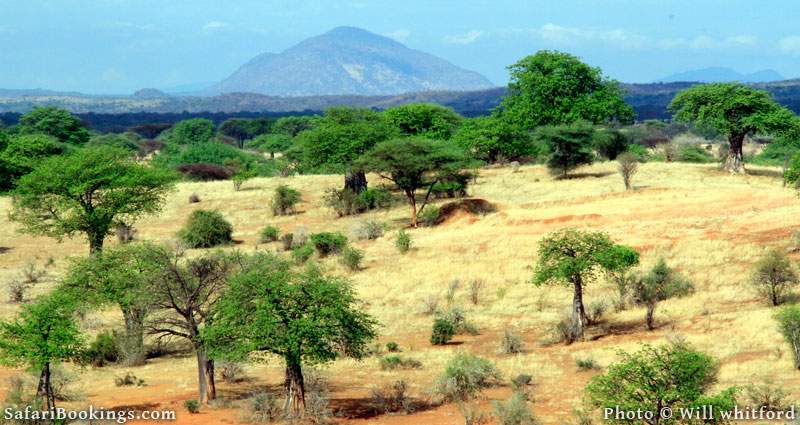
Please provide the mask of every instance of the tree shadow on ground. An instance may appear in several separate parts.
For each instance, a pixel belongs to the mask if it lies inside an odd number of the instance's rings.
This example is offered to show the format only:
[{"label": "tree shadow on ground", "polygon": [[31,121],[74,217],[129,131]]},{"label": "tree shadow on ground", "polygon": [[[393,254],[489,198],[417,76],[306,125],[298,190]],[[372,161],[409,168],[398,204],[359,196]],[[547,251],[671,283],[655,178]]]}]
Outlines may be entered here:
[{"label": "tree shadow on ground", "polygon": [[580,173],[572,173],[565,175],[567,176],[561,175],[554,178],[557,180],[569,180],[586,178],[591,177],[596,178],[600,178],[609,176],[615,174],[614,172],[582,172]]}]

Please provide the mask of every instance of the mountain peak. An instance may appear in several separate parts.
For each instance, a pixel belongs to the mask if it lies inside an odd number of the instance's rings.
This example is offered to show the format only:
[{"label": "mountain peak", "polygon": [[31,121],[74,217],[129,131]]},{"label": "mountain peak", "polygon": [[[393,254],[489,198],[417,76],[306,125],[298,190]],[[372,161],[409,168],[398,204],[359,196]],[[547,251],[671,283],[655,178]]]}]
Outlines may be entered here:
[{"label": "mountain peak", "polygon": [[716,66],[673,74],[656,81],[657,82],[700,82],[704,83],[723,82],[732,82],[737,81],[741,82],[754,83],[766,82],[783,80],[785,78],[775,70],[768,69],[762,70],[747,74],[738,72],[730,68]]},{"label": "mountain peak", "polygon": [[424,91],[447,90],[472,90],[493,87],[492,83],[480,74],[460,68],[445,60],[426,53],[411,49],[394,40],[357,27],[340,26],[320,35],[306,39],[278,54],[263,53],[252,59],[210,90],[215,93],[248,92],[278,96],[359,95],[385,95]]}]

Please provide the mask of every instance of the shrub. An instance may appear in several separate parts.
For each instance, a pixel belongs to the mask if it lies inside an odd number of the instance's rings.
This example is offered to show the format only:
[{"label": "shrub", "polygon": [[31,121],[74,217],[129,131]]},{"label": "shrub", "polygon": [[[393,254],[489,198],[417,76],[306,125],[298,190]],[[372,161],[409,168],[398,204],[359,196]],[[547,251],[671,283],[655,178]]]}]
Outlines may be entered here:
[{"label": "shrub", "polygon": [[511,387],[513,392],[519,392],[524,393],[528,387],[532,384],[533,377],[531,375],[522,373],[518,375],[511,379],[510,384],[511,382]]},{"label": "shrub", "polygon": [[186,225],[179,233],[179,238],[190,248],[206,248],[231,243],[233,229],[231,224],[225,220],[221,213],[217,211],[201,210],[196,210],[190,216]]},{"label": "shrub", "polygon": [[279,229],[273,226],[269,225],[269,226],[264,227],[260,233],[260,242],[265,243],[277,241],[279,236]]},{"label": "shrub", "polygon": [[474,177],[472,173],[461,173],[459,174],[452,174],[437,182],[431,187],[431,194],[438,198],[458,198],[466,196],[469,181]]},{"label": "shrub", "polygon": [[521,338],[517,335],[507,330],[505,330],[502,338],[500,344],[500,352],[503,354],[515,354],[523,352],[523,342]]},{"label": "shrub", "polygon": [[287,251],[291,250],[293,247],[293,243],[294,237],[293,233],[286,233],[280,237],[281,243],[284,250]]},{"label": "shrub", "polygon": [[755,270],[752,275],[750,281],[758,293],[767,300],[774,306],[779,305],[783,300],[787,291],[792,287],[798,285],[798,277],[791,265],[790,261],[786,255],[776,249],[771,249],[755,264]]},{"label": "shrub", "polygon": [[382,236],[384,232],[385,225],[379,221],[373,220],[364,220],[358,224],[353,233],[357,240],[374,240]]},{"label": "shrub", "polygon": [[434,314],[438,311],[438,307],[440,299],[439,295],[431,295],[422,300],[422,313],[428,315]]},{"label": "shrub", "polygon": [[223,381],[231,383],[235,383],[243,381],[246,377],[244,367],[240,363],[231,361],[220,361],[216,363],[214,368],[218,370]]},{"label": "shrub", "polygon": [[314,247],[321,256],[324,257],[328,255],[341,252],[347,244],[347,237],[338,232],[320,232],[322,233],[311,234],[310,240]]},{"label": "shrub", "polygon": [[327,190],[324,199],[324,204],[335,211],[338,217],[360,214],[369,210],[388,207],[391,202],[391,196],[388,191],[381,189],[367,189],[357,194],[349,188],[339,189],[332,188]]},{"label": "shrub", "polygon": [[368,210],[387,208],[391,206],[392,200],[391,194],[388,190],[376,188],[378,189],[367,188],[359,194],[359,197],[367,207]]},{"label": "shrub", "polygon": [[223,166],[219,165],[204,163],[196,163],[194,164],[184,164],[180,165],[176,168],[178,172],[193,180],[205,181],[226,180],[232,176],[231,170]]},{"label": "shrub", "polygon": [[490,361],[470,354],[458,354],[448,362],[444,372],[437,380],[434,390],[448,400],[466,400],[474,396],[483,389],[495,385],[501,377],[499,372]]},{"label": "shrub", "polygon": [[601,368],[594,359],[590,358],[577,358],[575,361],[577,367],[581,370],[593,370]]},{"label": "shrub", "polygon": [[387,351],[392,352],[398,352],[401,350],[400,349],[397,343],[392,341],[388,342],[387,341],[386,347]]},{"label": "shrub", "polygon": [[184,406],[189,413],[194,414],[199,413],[200,407],[198,400],[190,399],[183,402]]},{"label": "shrub", "polygon": [[126,386],[144,386],[144,380],[136,377],[132,372],[126,372],[125,376],[119,377],[115,377],[114,380],[115,385],[119,387]]},{"label": "shrub", "polygon": [[464,311],[458,307],[454,307],[441,313],[439,317],[450,322],[453,326],[456,334],[463,334],[478,335],[478,330],[474,325],[467,321]]},{"label": "shrub", "polygon": [[563,342],[568,345],[580,338],[579,325],[578,320],[571,312],[563,315],[557,324],[553,327],[552,331],[557,342]]},{"label": "shrub", "polygon": [[120,355],[117,342],[113,333],[106,331],[98,334],[92,342],[85,353],[86,361],[97,367],[101,367],[110,362],[115,362],[119,359]]},{"label": "shrub", "polygon": [[427,205],[418,216],[419,223],[423,226],[428,227],[435,226],[438,222],[441,214],[440,207],[433,205]]},{"label": "shrub", "polygon": [[120,222],[116,224],[114,233],[117,237],[118,243],[123,244],[130,243],[136,239],[137,231],[133,226],[125,223]]},{"label": "shrub", "polygon": [[649,330],[654,329],[654,314],[658,302],[675,297],[681,297],[690,294],[694,289],[693,285],[687,280],[667,265],[663,258],[650,270],[648,274],[641,278],[635,279],[632,285],[632,293],[634,302],[646,306],[646,312],[645,320]]},{"label": "shrub", "polygon": [[412,245],[412,240],[410,235],[406,231],[402,229],[398,231],[395,244],[399,252],[403,254],[407,253],[411,249]]},{"label": "shrub", "polygon": [[794,305],[784,306],[777,314],[776,317],[779,326],[779,330],[787,342],[791,346],[794,360],[795,368],[800,370],[800,306]]},{"label": "shrub", "polygon": [[482,411],[476,403],[459,402],[457,402],[457,407],[464,420],[464,425],[484,425],[489,423],[491,419],[491,416]]},{"label": "shrub", "polygon": [[415,359],[411,358],[404,358],[398,355],[394,354],[382,357],[379,362],[382,370],[409,369],[417,369],[422,367],[421,362]]},{"label": "shrub", "polygon": [[497,419],[500,425],[535,425],[539,424],[531,411],[523,394],[515,393],[505,402],[497,401],[493,402],[494,415]]},{"label": "shrub", "polygon": [[376,412],[384,414],[402,411],[410,414],[413,410],[412,405],[407,394],[407,385],[403,380],[399,380],[390,385],[378,388],[372,390],[370,403],[372,407]]},{"label": "shrub", "polygon": [[306,395],[306,404],[305,419],[313,423],[320,424],[327,423],[332,413],[328,407],[329,391],[327,382],[318,371],[314,369],[310,369],[304,376]]},{"label": "shrub", "polygon": [[298,264],[302,264],[306,262],[313,256],[314,252],[314,247],[308,244],[305,244],[298,247],[292,248],[292,257],[294,261]]},{"label": "shrub", "polygon": [[586,313],[589,324],[598,324],[602,319],[608,307],[608,303],[602,300],[600,301],[594,301],[589,304]]},{"label": "shrub", "polygon": [[696,144],[683,144],[678,148],[675,156],[677,161],[693,163],[710,163],[715,162],[714,156],[701,146]]},{"label": "shrub", "polygon": [[623,153],[617,157],[618,169],[623,179],[626,190],[632,189],[632,178],[638,170],[639,159],[633,154],[629,153]]},{"label": "shrub", "polygon": [[258,392],[251,398],[249,404],[250,410],[249,421],[256,423],[271,423],[281,418],[283,414],[283,410],[279,404],[275,396],[270,393],[264,392]]},{"label": "shrub", "polygon": [[458,279],[454,279],[449,282],[446,294],[446,298],[448,303],[453,303],[457,291],[460,286],[460,282]]},{"label": "shrub", "polygon": [[25,300],[26,294],[28,290],[32,285],[31,283],[23,281],[17,280],[12,280],[9,284],[9,302],[14,303],[21,303]]},{"label": "shrub", "polygon": [[478,279],[474,279],[470,281],[469,287],[470,295],[470,300],[474,306],[479,304],[479,300],[481,289],[484,287],[485,283],[483,280]]},{"label": "shrub", "polygon": [[639,162],[646,162],[651,159],[651,154],[649,150],[646,146],[638,144],[630,144],[626,152],[627,153],[634,156]]},{"label": "shrub", "polygon": [[271,203],[272,213],[277,216],[280,215],[286,215],[294,213],[296,204],[300,202],[301,198],[300,192],[285,185],[279,185],[275,191]]},{"label": "shrub", "polygon": [[198,203],[201,201],[200,196],[195,193],[193,193],[190,195],[188,200],[190,204],[193,203]]},{"label": "shrub", "polygon": [[436,345],[445,345],[450,341],[455,334],[455,328],[452,322],[448,319],[439,317],[434,320],[432,328],[432,332],[430,340],[431,344]]},{"label": "shrub", "polygon": [[751,384],[744,387],[744,391],[745,395],[749,401],[749,406],[758,409],[762,409],[769,411],[777,411],[784,410],[787,405],[785,399],[787,395],[785,391],[779,386],[765,382],[761,384]]},{"label": "shrub", "polygon": [[361,263],[364,257],[364,252],[355,248],[350,247],[346,247],[342,252],[342,254],[340,258],[340,262],[351,271],[357,271],[361,269]]}]

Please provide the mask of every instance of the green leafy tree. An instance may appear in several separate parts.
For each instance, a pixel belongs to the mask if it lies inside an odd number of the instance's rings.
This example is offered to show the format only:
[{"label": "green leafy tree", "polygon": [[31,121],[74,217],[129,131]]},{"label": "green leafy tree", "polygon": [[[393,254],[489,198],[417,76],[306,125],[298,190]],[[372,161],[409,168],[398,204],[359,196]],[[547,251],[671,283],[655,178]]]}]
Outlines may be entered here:
[{"label": "green leafy tree", "polygon": [[384,111],[384,115],[391,124],[399,129],[402,134],[409,136],[420,136],[433,139],[448,140],[460,124],[462,117],[452,109],[440,105],[427,103],[413,103],[390,108]]},{"label": "green leafy tree", "polygon": [[632,289],[635,302],[645,305],[646,309],[646,323],[648,330],[654,330],[654,315],[658,302],[666,300],[675,297],[680,297],[690,294],[693,290],[691,283],[686,280],[666,264],[666,261],[662,258],[644,277],[635,280]]},{"label": "green leafy tree", "polygon": [[361,193],[367,186],[366,176],[363,171],[354,166],[357,159],[375,145],[397,134],[396,130],[383,117],[380,113],[367,109],[338,107],[327,109],[324,115],[317,123],[314,128],[300,133],[297,139],[297,147],[301,153],[300,169],[307,172],[345,172],[345,187],[356,193]]},{"label": "green leafy tree", "polygon": [[534,143],[529,131],[504,119],[498,113],[490,116],[471,118],[464,121],[453,137],[454,142],[467,149],[477,158],[492,163],[502,159],[507,160],[518,160],[527,157],[536,157],[543,153],[540,145]]},{"label": "green leafy tree", "polygon": [[211,120],[203,118],[194,118],[177,122],[168,132],[167,141],[179,145],[184,145],[201,144],[211,142],[214,136],[214,125]]},{"label": "green leafy tree", "polygon": [[305,409],[305,389],[302,366],[325,363],[344,356],[360,359],[367,353],[367,343],[375,337],[376,322],[360,309],[359,303],[348,281],[338,277],[326,276],[313,266],[301,272],[293,272],[285,261],[269,254],[257,254],[249,259],[241,272],[231,278],[230,286],[219,302],[212,324],[204,329],[204,340],[212,347],[211,354],[244,358],[252,353],[267,352],[280,356],[285,360],[286,372],[285,386],[287,395],[286,411],[301,417]]},{"label": "green leafy tree", "polygon": [[67,111],[53,106],[39,106],[20,117],[18,128],[19,134],[44,134],[56,138],[59,142],[77,145],[81,145],[89,141],[90,137],[89,131],[79,118],[73,115]]},{"label": "green leafy tree", "polygon": [[791,288],[797,285],[800,281],[787,255],[777,249],[771,249],[761,258],[757,261],[754,272],[751,277],[750,282],[759,294],[770,302],[773,306],[777,306],[783,302],[786,294]]},{"label": "green leafy tree", "polygon": [[694,86],[678,93],[669,105],[669,109],[673,114],[673,119],[682,122],[693,123],[701,127],[705,126],[712,127],[728,138],[729,148],[724,168],[730,172],[741,173],[745,171],[743,160],[743,143],[746,136],[758,133],[783,135],[800,133],[800,123],[793,113],[776,102],[768,92],[737,83],[714,83]]},{"label": "green leafy tree", "polygon": [[289,116],[280,118],[276,120],[271,129],[274,134],[285,134],[294,137],[303,131],[312,129],[316,126],[320,119],[316,114],[312,116]]},{"label": "green leafy tree", "polygon": [[0,322],[0,364],[12,367],[25,366],[40,373],[36,397],[41,397],[47,410],[55,409],[55,397],[51,380],[51,367],[59,362],[80,359],[83,347],[83,342],[75,318],[75,301],[61,294],[53,294],[34,303],[23,306],[17,318],[12,320]]},{"label": "green leafy tree", "polygon": [[[441,180],[458,173],[465,168],[474,166],[474,163],[462,149],[451,143],[444,143],[422,138],[402,138],[382,142],[369,151],[359,162],[360,166],[366,170],[373,171],[396,184],[405,194],[411,208],[411,225],[417,227],[417,216],[424,208],[428,200],[434,185]],[[427,191],[421,207],[417,210],[416,192],[424,187]]]},{"label": "green leafy tree", "polygon": [[250,147],[255,148],[263,152],[269,153],[270,157],[274,159],[276,153],[282,153],[289,149],[293,143],[293,139],[291,136],[284,134],[265,134],[254,138],[250,144]]},{"label": "green leafy tree", "polygon": [[572,285],[574,290],[573,303],[573,313],[577,327],[576,336],[581,338],[588,321],[583,302],[583,290],[586,285],[596,278],[598,273],[602,271],[611,272],[628,268],[638,260],[638,256],[631,253],[632,248],[613,243],[607,234],[600,232],[587,232],[567,228],[552,233],[543,238],[539,243],[538,256],[533,282],[536,286],[553,284]]},{"label": "green leafy tree", "polygon": [[563,178],[567,177],[569,172],[580,166],[592,164],[595,158],[593,150],[595,132],[592,126],[584,122],[567,125],[539,127],[534,134],[535,139],[547,146],[550,153],[547,162],[548,169],[554,174],[559,175]]},{"label": "green leafy tree", "polygon": [[159,210],[167,193],[172,189],[175,178],[171,172],[152,168],[132,161],[127,152],[108,147],[82,149],[65,156],[54,156],[41,161],[32,172],[21,178],[13,194],[13,210],[10,217],[21,224],[23,232],[45,235],[56,238],[70,237],[77,233],[84,233],[89,239],[90,252],[94,254],[102,250],[104,238],[111,233],[115,224],[123,222],[129,225],[142,215],[153,213]]},{"label": "green leafy tree", "polygon": [[0,180],[0,190],[7,190],[14,187],[18,179],[32,171],[37,163],[48,157],[64,153],[64,146],[56,141],[53,137],[41,134],[34,134],[30,135],[17,135],[10,137],[6,146],[0,153],[0,170],[3,174]]},{"label": "green leafy tree", "polygon": [[136,143],[141,139],[136,133],[130,132],[120,134],[112,133],[93,135],[85,146],[90,147],[109,146],[126,150],[131,152],[135,152],[139,150],[139,145]]},{"label": "green leafy tree", "polygon": [[625,134],[618,130],[614,129],[604,129],[595,133],[594,146],[598,154],[611,161],[616,160],[619,155],[627,151],[629,145],[629,141]]},{"label": "green leafy tree", "polygon": [[567,124],[580,120],[584,120],[597,124],[614,121],[628,123],[634,119],[633,108],[623,100],[623,93],[618,83],[603,76],[601,70],[590,66],[582,62],[576,57],[566,53],[544,50],[522,59],[509,67],[510,75],[509,92],[499,107],[505,118],[527,129],[533,129],[540,126]]},{"label": "green leafy tree", "polygon": [[252,139],[258,135],[266,133],[270,128],[271,121],[267,119],[254,119],[232,118],[220,124],[218,131],[222,134],[235,140],[239,148],[243,150],[246,140]]},{"label": "green leafy tree", "polygon": [[786,341],[790,346],[792,351],[795,369],[800,370],[800,306],[792,304],[782,307],[775,316],[778,323],[778,329]]},{"label": "green leafy tree", "polygon": [[144,364],[146,352],[144,348],[144,340],[145,320],[151,308],[149,288],[150,283],[161,276],[169,265],[170,252],[166,249],[149,243],[136,242],[105,250],[102,254],[73,260],[62,285],[62,289],[74,293],[76,298],[90,305],[99,307],[111,304],[117,304],[123,315],[125,332],[121,345],[124,365],[131,366]]},{"label": "green leafy tree", "polygon": [[[595,406],[601,409],[605,421],[609,423],[662,425],[684,423],[679,409],[699,408],[703,406],[711,406],[716,420],[710,423],[723,423],[719,412],[733,409],[735,402],[736,387],[728,388],[715,395],[707,394],[717,381],[719,365],[711,356],[697,351],[684,343],[679,342],[657,347],[646,345],[636,353],[619,352],[621,359],[618,363],[610,365],[605,373],[593,377],[586,388],[588,399]],[[613,413],[617,412],[639,411],[652,413],[651,419],[620,419]],[[672,418],[668,419],[662,417],[663,409],[671,409]]]}]

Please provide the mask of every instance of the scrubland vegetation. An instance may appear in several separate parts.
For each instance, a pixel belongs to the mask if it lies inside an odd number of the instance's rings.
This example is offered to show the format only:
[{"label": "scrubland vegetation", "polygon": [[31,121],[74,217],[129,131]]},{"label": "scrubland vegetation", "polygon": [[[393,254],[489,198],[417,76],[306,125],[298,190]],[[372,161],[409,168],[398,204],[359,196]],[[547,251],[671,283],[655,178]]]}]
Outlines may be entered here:
[{"label": "scrubland vegetation", "polygon": [[709,405],[718,410],[757,403],[776,410],[800,396],[800,311],[795,303],[798,211],[796,188],[800,174],[800,120],[760,91],[731,83],[692,87],[674,98],[672,122],[636,122],[617,84],[571,55],[541,51],[511,66],[510,96],[489,116],[468,119],[438,105],[413,104],[382,111],[333,107],[320,116],[228,121],[216,128],[208,119],[190,119],[149,133],[93,134],[71,115],[55,108],[35,108],[17,126],[0,131],[0,171],[6,196],[0,198],[0,263],[8,302],[0,306],[0,355],[5,403],[16,406],[164,406],[182,411],[181,423],[255,422],[480,424],[597,423],[605,406],[652,410]]}]

